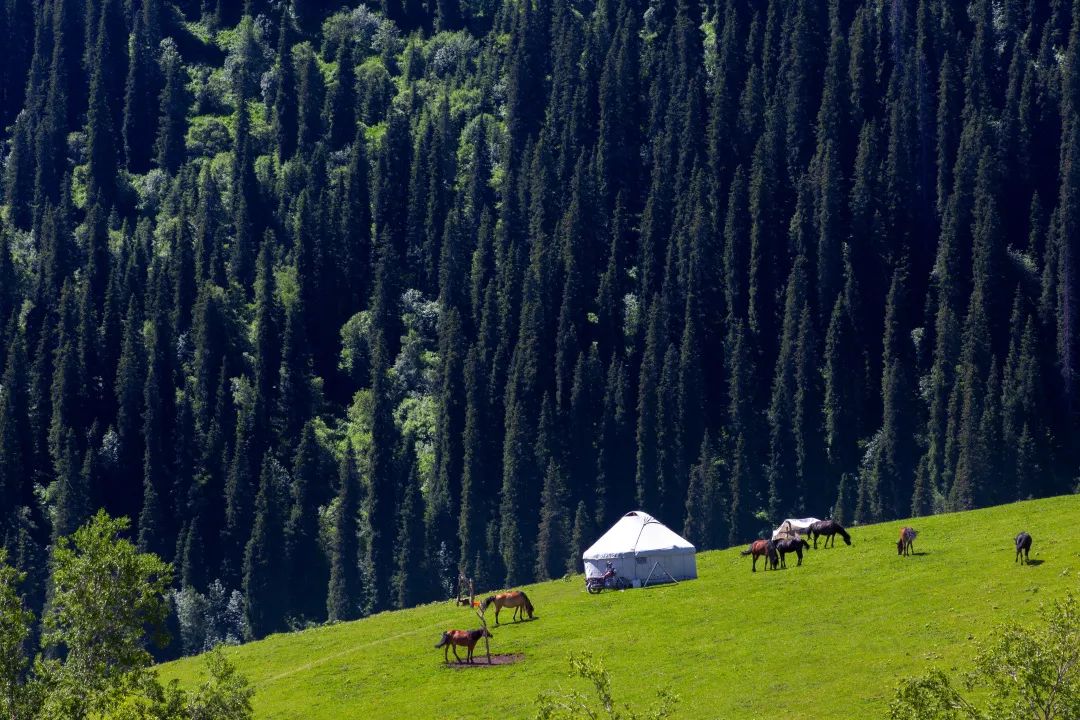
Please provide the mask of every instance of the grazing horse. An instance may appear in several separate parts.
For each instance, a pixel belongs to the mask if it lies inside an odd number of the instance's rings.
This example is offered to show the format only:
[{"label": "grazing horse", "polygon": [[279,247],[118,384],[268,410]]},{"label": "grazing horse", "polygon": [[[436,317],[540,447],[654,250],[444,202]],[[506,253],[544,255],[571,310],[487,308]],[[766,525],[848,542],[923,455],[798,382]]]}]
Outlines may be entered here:
[{"label": "grazing horse", "polygon": [[905,526],[900,531],[899,537],[897,544],[898,555],[902,555],[906,556],[913,553],[913,541],[917,536],[917,532],[910,527]]},{"label": "grazing horse", "polygon": [[534,609],[525,592],[516,590],[489,596],[484,601],[481,609],[485,614],[489,605],[495,603],[495,614],[496,624],[499,624],[499,613],[504,606],[514,608],[513,621],[517,622],[520,611],[520,619],[524,620],[525,613],[528,613],[529,619],[533,619]]},{"label": "grazing horse", "polygon": [[457,646],[467,646],[467,663],[473,663],[474,648],[480,639],[485,637],[492,638],[493,636],[485,627],[473,630],[448,630],[443,633],[440,641],[434,648],[444,647],[444,662],[448,662],[448,651],[452,649],[458,664],[462,661],[456,650]]},{"label": "grazing horse", "polygon": [[745,551],[741,552],[742,556],[752,555],[752,572],[756,572],[756,561],[761,556],[765,557],[764,568],[768,571],[770,563],[775,571],[779,564],[777,552],[776,543],[771,540],[760,539],[753,542]]},{"label": "grazing horse", "polygon": [[835,547],[835,536],[838,534],[842,537],[846,545],[850,546],[852,542],[849,534],[837,521],[830,519],[815,522],[811,524],[808,530],[808,536],[812,536],[814,549],[817,549],[817,543],[819,536],[825,536],[824,548],[829,547],[829,540]]},{"label": "grazing horse", "polygon": [[785,555],[793,552],[797,555],[798,561],[798,566],[801,566],[803,557],[803,548],[809,550],[811,546],[805,539],[799,538],[793,539],[785,539],[776,541],[775,545],[779,555],[781,568],[786,568],[786,562]]},{"label": "grazing horse", "polygon": [[1018,561],[1024,564],[1030,563],[1029,553],[1032,543],[1032,538],[1030,534],[1026,532],[1021,532],[1016,536],[1015,541],[1016,555],[1014,563]]}]

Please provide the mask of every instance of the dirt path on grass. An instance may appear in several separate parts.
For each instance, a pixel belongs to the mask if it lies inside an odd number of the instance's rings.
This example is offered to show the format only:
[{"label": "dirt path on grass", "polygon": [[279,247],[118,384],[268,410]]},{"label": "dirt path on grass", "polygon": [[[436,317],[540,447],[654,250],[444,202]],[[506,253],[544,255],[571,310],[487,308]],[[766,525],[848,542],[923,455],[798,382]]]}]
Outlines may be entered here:
[{"label": "dirt path on grass", "polygon": [[446,622],[438,622],[409,631],[382,637],[378,639],[352,646],[350,648],[327,655],[322,656],[304,664],[279,673],[251,685],[256,688],[272,683],[354,653],[367,648],[427,631],[446,626]]}]

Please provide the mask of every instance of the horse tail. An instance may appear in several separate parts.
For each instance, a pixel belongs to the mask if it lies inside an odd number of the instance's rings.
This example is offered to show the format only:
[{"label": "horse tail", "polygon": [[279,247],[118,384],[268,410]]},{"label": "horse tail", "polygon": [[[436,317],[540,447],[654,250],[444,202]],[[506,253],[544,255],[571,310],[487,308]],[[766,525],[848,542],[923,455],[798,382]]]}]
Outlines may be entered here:
[{"label": "horse tail", "polygon": [[530,615],[534,612],[534,608],[527,595],[524,591],[521,591],[521,595],[524,602],[525,608]]},{"label": "horse tail", "polygon": [[442,647],[447,644],[448,644],[449,632],[444,632],[439,643],[433,647],[437,649]]},{"label": "horse tail", "polygon": [[747,556],[753,553],[753,547],[751,546],[746,550],[741,552],[740,555],[743,556]]}]

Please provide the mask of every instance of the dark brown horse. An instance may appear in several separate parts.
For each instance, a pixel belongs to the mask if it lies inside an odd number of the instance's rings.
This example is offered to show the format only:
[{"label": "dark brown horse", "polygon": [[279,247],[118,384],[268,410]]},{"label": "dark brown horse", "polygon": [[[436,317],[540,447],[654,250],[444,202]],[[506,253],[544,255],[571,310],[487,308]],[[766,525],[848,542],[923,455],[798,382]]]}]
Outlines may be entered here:
[{"label": "dark brown horse", "polygon": [[781,568],[786,568],[786,554],[793,553],[797,555],[798,561],[797,565],[801,566],[803,558],[803,549],[809,550],[811,546],[805,539],[799,538],[789,538],[775,541],[775,545],[776,549],[779,554]]},{"label": "dark brown horse", "polygon": [[1032,543],[1032,536],[1026,532],[1020,532],[1015,539],[1016,554],[1014,563],[1018,561],[1025,565],[1029,562],[1029,553]]},{"label": "dark brown horse", "polygon": [[913,553],[913,541],[917,536],[917,531],[910,527],[905,526],[900,531],[899,538],[897,542],[898,555],[902,555],[906,556]]},{"label": "dark brown horse", "polygon": [[467,662],[472,664],[475,646],[480,639],[486,637],[492,639],[493,635],[485,628],[470,630],[449,630],[444,632],[440,641],[434,648],[444,647],[444,662],[448,662],[448,651],[452,649],[458,664],[462,661],[456,650],[457,646],[467,646]]},{"label": "dark brown horse", "polygon": [[741,552],[742,556],[752,555],[752,572],[756,572],[756,562],[759,557],[765,556],[765,570],[769,569],[770,563],[775,571],[779,564],[776,545],[772,540],[768,540],[760,539],[753,542],[745,551]]},{"label": "dark brown horse", "polygon": [[806,535],[813,537],[813,548],[817,549],[818,536],[825,536],[824,548],[829,547],[829,540],[835,547],[835,536],[839,534],[843,539],[846,545],[852,545],[850,535],[837,521],[830,519],[815,522],[811,524]]},{"label": "dark brown horse", "polygon": [[486,613],[487,608],[494,603],[496,624],[499,624],[499,613],[504,606],[514,608],[513,621],[517,622],[519,613],[522,621],[527,611],[530,620],[534,615],[534,608],[527,596],[523,591],[514,590],[490,596],[483,601],[482,612]]}]

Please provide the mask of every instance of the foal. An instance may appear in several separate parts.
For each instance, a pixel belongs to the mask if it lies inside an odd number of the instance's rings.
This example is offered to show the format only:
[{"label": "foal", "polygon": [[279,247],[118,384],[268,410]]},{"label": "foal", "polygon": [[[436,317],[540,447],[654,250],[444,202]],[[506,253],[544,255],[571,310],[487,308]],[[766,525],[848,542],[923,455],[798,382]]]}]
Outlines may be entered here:
[{"label": "foal", "polygon": [[1030,534],[1026,532],[1021,532],[1016,536],[1015,541],[1016,554],[1014,563],[1018,561],[1025,565],[1029,562],[1029,553],[1032,543],[1032,538]]}]

